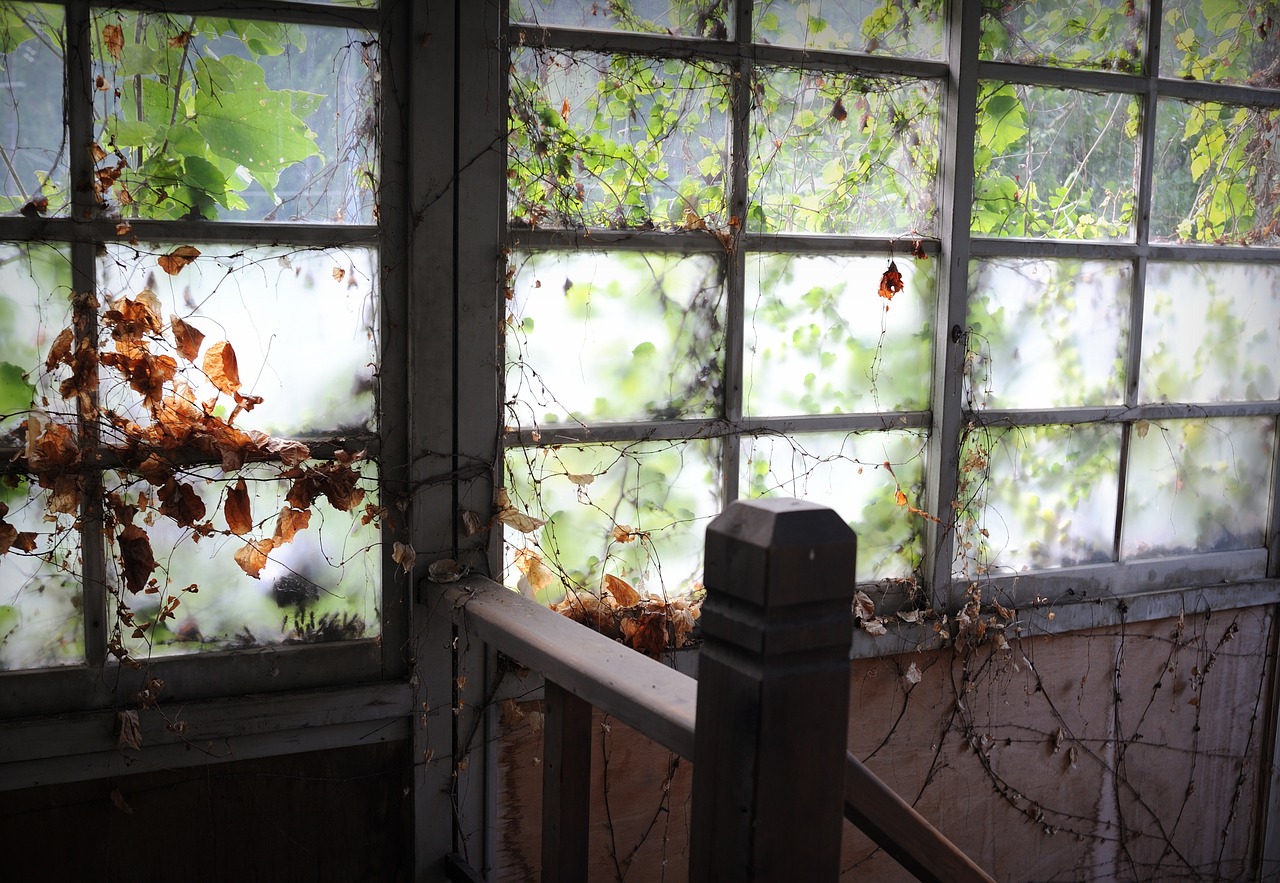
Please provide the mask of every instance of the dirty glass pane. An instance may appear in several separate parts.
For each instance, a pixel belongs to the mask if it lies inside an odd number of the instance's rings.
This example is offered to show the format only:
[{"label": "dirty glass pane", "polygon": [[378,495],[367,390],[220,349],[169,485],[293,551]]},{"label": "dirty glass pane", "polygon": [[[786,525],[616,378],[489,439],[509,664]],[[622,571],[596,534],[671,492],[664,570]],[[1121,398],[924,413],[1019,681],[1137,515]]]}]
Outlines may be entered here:
[{"label": "dirty glass pane", "polygon": [[0,243],[0,447],[20,446],[23,442],[17,428],[34,404],[41,406],[47,413],[61,415],[64,423],[75,420],[75,403],[63,401],[56,389],[69,372],[60,367],[48,372],[43,367],[50,347],[61,331],[70,325],[71,274],[67,250],[61,247],[36,243],[26,244]]},{"label": "dirty glass pane", "polygon": [[1280,267],[1254,263],[1173,264],[1153,262],[1148,269],[1139,393],[1142,401],[1209,402],[1274,400],[1280,393]]},{"label": "dirty glass pane", "polygon": [[0,557],[0,671],[79,663],[84,661],[83,618],[80,591],[80,535],[75,526],[79,510],[47,515],[48,494],[26,479],[0,479],[0,548],[7,549]]},{"label": "dirty glass pane", "polygon": [[1118,426],[1082,425],[1026,427],[976,430],[967,434],[961,456],[959,495],[961,502],[957,549],[965,578],[1112,561],[1116,517],[1121,430]]},{"label": "dirty glass pane", "polygon": [[1151,231],[1152,240],[1226,244],[1275,244],[1280,241],[1280,157],[1277,140],[1280,135],[1280,110],[1267,110],[1213,103],[1195,103],[1162,98],[1158,105],[1153,176],[1158,185],[1153,189]]},{"label": "dirty glass pane", "polygon": [[1148,5],[1140,0],[1123,0],[1117,3],[1106,0],[984,0],[980,57],[989,60],[1135,73],[1141,71]]},{"label": "dirty glass pane", "polygon": [[969,408],[1033,408],[1118,404],[1123,402],[1132,276],[1132,265],[1123,262],[1033,259],[990,259],[970,263],[965,405]]},{"label": "dirty glass pane", "polygon": [[730,77],[726,69],[711,63],[589,53],[550,52],[521,49],[512,52],[508,149],[508,207],[513,224],[556,227],[673,228],[724,227],[727,223],[726,202]]},{"label": "dirty glass pane", "polygon": [[1114,94],[1097,95],[1078,91],[990,82],[980,84],[975,151],[975,176],[972,232],[989,236],[1094,240],[1130,240],[1134,235],[1133,225],[1140,104],[1133,96]]},{"label": "dirty glass pane", "polygon": [[24,214],[32,217],[66,214],[69,199],[67,134],[64,119],[64,14],[61,7],[24,3],[0,3],[0,153],[3,157],[0,175],[0,215]]},{"label": "dirty glass pane", "polygon": [[546,523],[526,533],[511,526],[505,527],[505,581],[546,604],[560,601],[569,587],[599,593],[605,573],[625,580],[643,594],[650,593],[666,598],[687,594],[701,583],[704,528],[723,506],[718,498],[719,474],[715,442],[642,442],[515,449],[506,452],[505,477],[511,506]]},{"label": "dirty glass pane", "polygon": [[943,34],[946,12],[943,0],[787,0],[756,0],[753,6],[753,38],[758,42],[814,50],[850,51],[871,54],[937,59],[944,55]]},{"label": "dirty glass pane", "polygon": [[782,495],[804,499],[834,508],[854,529],[858,537],[857,579],[861,582],[914,576],[923,561],[923,517],[909,510],[922,504],[924,489],[924,455],[927,438],[920,432],[849,432],[746,437],[741,440],[741,496],[748,498]]},{"label": "dirty glass pane", "polygon": [[[375,375],[377,364],[376,254],[363,248],[305,249],[277,246],[250,247],[200,244],[192,247],[200,254],[171,274],[163,268],[184,254],[184,246],[144,244],[138,247],[109,245],[98,266],[100,292],[104,303],[138,299],[140,292],[151,291],[157,299],[164,336],[150,339],[152,351],[176,360],[176,378],[189,384],[193,400],[205,403],[218,392],[202,370],[211,347],[224,340],[234,349],[243,394],[261,396],[263,402],[236,415],[234,426],[287,436],[364,432],[373,428]],[[103,368],[103,403],[145,421],[137,389],[120,381],[120,372]],[[204,335],[194,364],[177,353],[171,320],[175,317]],[[212,413],[227,418],[236,403],[224,392]],[[106,351],[117,349],[105,329]]]},{"label": "dirty glass pane", "polygon": [[720,408],[724,333],[723,279],[720,262],[713,256],[596,251],[517,253],[511,257],[513,296],[509,302],[506,338],[508,424],[533,428],[567,421],[657,419],[714,416]]},{"label": "dirty glass pane", "polygon": [[932,325],[936,299],[935,263],[907,258],[891,261],[901,274],[903,288],[889,299],[878,295],[881,279],[890,262],[883,257],[837,257],[752,254],[747,260],[744,377],[744,410],[751,416],[863,412],[885,410],[918,410],[928,408],[933,344]]},{"label": "dirty glass pane", "polygon": [[903,235],[911,233],[930,234],[935,230],[939,119],[938,89],[933,82],[872,78],[826,72],[757,67],[750,131],[748,228],[755,231]]},{"label": "dirty glass pane", "polygon": [[347,223],[371,223],[379,177],[375,99],[378,88],[377,43],[367,31],[254,21],[98,10],[92,19],[97,187],[109,212],[124,218],[186,218]]},{"label": "dirty glass pane", "polygon": [[560,26],[718,39],[730,38],[733,19],[730,13],[731,0],[513,0],[510,4],[510,19],[515,22],[545,27]]},{"label": "dirty glass pane", "polygon": [[1269,88],[1280,86],[1280,5],[1271,0],[1164,0],[1161,27],[1160,75],[1164,77],[1228,83],[1240,83]]},{"label": "dirty glass pane", "polygon": [[[250,466],[231,474],[213,466],[183,470],[174,480],[190,489],[205,509],[193,529],[168,516],[177,498],[139,477],[107,473],[106,490],[139,510],[132,523],[145,529],[156,565],[145,590],[129,591],[118,538],[125,529],[117,516],[117,529],[108,536],[108,589],[111,593],[114,624],[121,599],[130,615],[120,636],[122,645],[137,659],[174,653],[286,643],[309,643],[377,636],[380,630],[380,537],[374,466],[359,463],[361,477],[354,487],[362,493],[348,511],[341,511],[323,495],[313,505],[305,526],[287,543],[269,549],[269,541],[280,535],[279,523],[293,481],[279,478],[277,466]],[[225,514],[226,497],[238,478],[245,478],[253,529],[241,537],[230,532]],[[267,556],[255,580],[235,558],[252,541]],[[160,617],[171,606],[172,617]]]},{"label": "dirty glass pane", "polygon": [[1265,540],[1273,464],[1275,417],[1151,422],[1135,423],[1131,437],[1122,546],[1122,556],[1134,558],[1203,551],[1225,551],[1263,547]]}]

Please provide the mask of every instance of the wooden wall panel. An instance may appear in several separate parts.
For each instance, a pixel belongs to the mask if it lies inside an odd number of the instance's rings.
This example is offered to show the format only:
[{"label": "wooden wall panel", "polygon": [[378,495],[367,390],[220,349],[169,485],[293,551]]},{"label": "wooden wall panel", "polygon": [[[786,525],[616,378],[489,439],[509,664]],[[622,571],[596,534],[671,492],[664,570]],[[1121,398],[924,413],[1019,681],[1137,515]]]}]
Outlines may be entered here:
[{"label": "wooden wall panel", "polygon": [[[999,880],[1247,879],[1255,834],[1269,690],[1271,607],[1260,607],[1012,641],[1006,651],[988,645],[965,654],[944,650],[852,662],[850,749]],[[634,733],[597,715],[593,740],[592,880],[684,881],[690,764],[678,764],[668,794],[663,790],[670,755]],[[506,706],[499,750],[499,878],[502,882],[537,881],[541,777],[537,702]],[[850,880],[905,881],[909,876],[846,822],[842,875]],[[625,862],[639,842],[632,867]]]}]

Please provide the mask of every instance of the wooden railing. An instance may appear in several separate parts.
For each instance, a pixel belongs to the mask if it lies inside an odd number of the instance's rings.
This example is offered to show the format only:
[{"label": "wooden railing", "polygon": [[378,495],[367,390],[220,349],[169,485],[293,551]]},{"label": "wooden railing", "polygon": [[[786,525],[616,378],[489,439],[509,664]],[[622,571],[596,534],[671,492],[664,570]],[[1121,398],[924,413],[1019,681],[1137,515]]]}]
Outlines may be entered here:
[{"label": "wooden railing", "polygon": [[545,678],[542,880],[587,881],[591,709],[598,708],[694,763],[689,878],[698,881],[834,881],[839,876],[842,817],[847,818],[920,880],[959,883],[992,879],[846,750],[849,697],[850,608],[856,547],[854,535],[833,510],[796,500],[736,501],[708,527],[699,676],[697,681],[553,612],[483,577],[471,576],[449,586],[445,594],[461,627]]}]

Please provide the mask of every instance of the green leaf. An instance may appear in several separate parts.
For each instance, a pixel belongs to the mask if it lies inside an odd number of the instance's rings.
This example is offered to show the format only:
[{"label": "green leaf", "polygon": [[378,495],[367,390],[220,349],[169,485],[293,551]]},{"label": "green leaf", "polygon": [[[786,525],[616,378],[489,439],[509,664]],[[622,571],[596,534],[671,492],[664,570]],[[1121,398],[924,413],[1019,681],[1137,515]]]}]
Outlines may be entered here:
[{"label": "green leaf", "polygon": [[263,69],[255,63],[229,55],[219,63],[202,58],[197,69],[198,93],[195,100],[195,124],[206,140],[212,153],[245,167],[264,188],[272,191],[284,169],[311,156],[321,156],[314,142],[314,133],[293,112],[294,94],[292,90],[271,90],[266,87]]},{"label": "green leaf", "polygon": [[28,381],[20,367],[11,363],[0,361],[0,414],[10,414],[24,410],[30,407],[33,399],[34,391],[34,386]]}]

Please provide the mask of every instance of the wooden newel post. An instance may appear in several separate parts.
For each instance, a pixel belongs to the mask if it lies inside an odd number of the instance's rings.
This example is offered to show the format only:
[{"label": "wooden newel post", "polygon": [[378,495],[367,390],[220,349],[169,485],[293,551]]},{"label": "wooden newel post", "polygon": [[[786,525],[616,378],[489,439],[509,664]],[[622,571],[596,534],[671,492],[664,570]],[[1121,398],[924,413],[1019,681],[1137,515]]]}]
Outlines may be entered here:
[{"label": "wooden newel post", "polygon": [[705,571],[707,595],[702,611],[704,641],[699,660],[691,832],[690,879],[694,881],[836,881],[840,869],[849,696],[851,616],[856,550],[856,535],[833,510],[797,499],[735,501],[707,529]]}]

